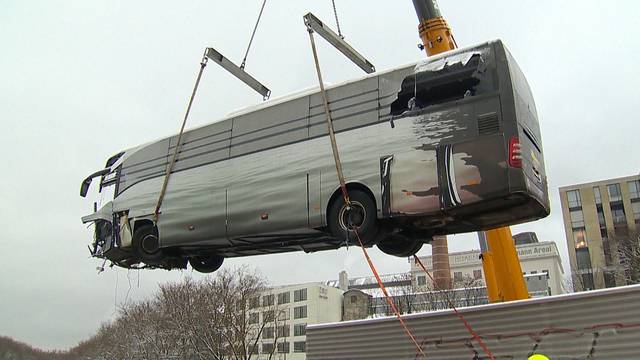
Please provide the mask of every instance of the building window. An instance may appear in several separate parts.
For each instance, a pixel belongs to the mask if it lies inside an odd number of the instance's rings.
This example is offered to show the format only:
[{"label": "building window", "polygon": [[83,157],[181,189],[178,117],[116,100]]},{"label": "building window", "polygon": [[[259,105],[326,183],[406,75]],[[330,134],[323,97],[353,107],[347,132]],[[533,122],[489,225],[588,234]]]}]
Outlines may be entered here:
[{"label": "building window", "polygon": [[532,275],[537,274],[537,271],[531,271],[531,273]]},{"label": "building window", "polygon": [[274,344],[272,343],[263,343],[262,346],[262,353],[265,354],[270,354],[274,352]]},{"label": "building window", "polygon": [[248,355],[257,355],[258,353],[258,346],[257,344],[255,345],[251,345],[247,346],[247,351]]},{"label": "building window", "polygon": [[591,264],[589,251],[587,247],[583,247],[583,248],[576,249],[576,260],[577,268],[580,270],[586,270],[591,269]]},{"label": "building window", "polygon": [[277,343],[277,352],[280,353],[289,353],[290,351],[290,343],[288,342],[281,342]]},{"label": "building window", "polygon": [[594,285],[593,274],[591,273],[586,273],[581,275],[582,280],[583,290],[591,290],[595,289]]},{"label": "building window", "polygon": [[280,338],[285,337],[289,337],[290,335],[290,329],[289,325],[282,325],[277,328],[277,337]]},{"label": "building window", "polygon": [[294,327],[294,336],[302,336],[306,335],[306,328],[307,324],[305,323],[301,324],[295,324]]},{"label": "building window", "polygon": [[581,229],[573,229],[573,237],[576,250],[577,249],[583,248],[587,247],[586,232],[584,228],[579,228]]},{"label": "building window", "polygon": [[265,339],[273,339],[274,337],[274,328],[272,327],[264,327],[263,330],[262,338]]},{"label": "building window", "polygon": [[277,303],[280,304],[285,304],[290,302],[290,293],[288,292],[278,293],[278,299]]},{"label": "building window", "polygon": [[294,302],[303,301],[307,300],[307,289],[305,288],[303,289],[295,290],[294,293]]},{"label": "building window", "polygon": [[267,306],[271,306],[274,305],[274,296],[273,294],[269,294],[262,297],[262,305],[263,307]]},{"label": "building window", "polygon": [[427,285],[426,284],[426,276],[418,276],[417,278],[417,282],[419,286]]},{"label": "building window", "polygon": [[260,297],[258,296],[251,298],[250,303],[250,308],[256,308],[260,307]]},{"label": "building window", "polygon": [[353,295],[350,297],[350,301],[352,305],[353,304],[357,303],[357,296]]},{"label": "building window", "polygon": [[585,226],[584,217],[582,210],[578,209],[580,210],[574,210],[570,211],[570,217],[572,228],[578,228],[583,227]]},{"label": "building window", "polygon": [[606,223],[604,213],[602,207],[598,206],[597,210],[597,214],[600,227],[603,228],[603,227],[606,228]]},{"label": "building window", "polygon": [[604,239],[608,237],[608,235],[606,227],[602,228],[600,228],[600,234],[602,239]]},{"label": "building window", "polygon": [[290,310],[291,309],[288,308],[284,309],[278,310],[278,313],[277,320],[282,321],[291,319],[290,318]]},{"label": "building window", "polygon": [[630,205],[632,205],[633,216],[636,223],[640,223],[640,202],[634,202]]},{"label": "building window", "polygon": [[294,319],[306,318],[307,316],[307,307],[306,305],[304,306],[299,306],[294,308]]},{"label": "building window", "polygon": [[640,198],[640,182],[639,180],[635,180],[633,181],[629,181],[628,184],[629,191],[631,200],[632,199],[636,199]]},{"label": "building window", "polygon": [[259,321],[259,313],[255,312],[257,313],[251,313],[249,314],[249,318],[248,320],[249,324],[257,324]]},{"label": "building window", "polygon": [[458,282],[462,281],[463,278],[462,273],[463,272],[454,272],[454,281]]},{"label": "building window", "polygon": [[594,196],[596,204],[600,204],[602,203],[602,199],[600,189],[597,185],[596,187],[593,187]]},{"label": "building window", "polygon": [[298,342],[294,342],[294,352],[301,353],[307,352],[306,351],[306,343],[305,341],[302,341]]},{"label": "building window", "polygon": [[549,271],[545,269],[546,270],[542,270],[542,273],[547,274],[545,275],[549,276]]},{"label": "building window", "polygon": [[473,276],[475,280],[479,280],[482,279],[482,271],[480,270],[473,270]]},{"label": "building window", "polygon": [[581,207],[581,199],[580,195],[579,190],[573,190],[571,191],[567,191],[567,196],[568,204],[570,209],[575,208]]},{"label": "building window", "polygon": [[612,202],[621,201],[622,199],[620,185],[616,183],[617,184],[613,184],[607,185],[607,188],[609,197],[609,201]]},{"label": "building window", "polygon": [[265,322],[265,323],[274,321],[274,311],[272,310],[268,310],[263,312],[263,322]]},{"label": "building window", "polygon": [[605,260],[605,266],[609,266],[613,264],[612,252],[611,254],[610,243],[608,237],[603,237],[602,242],[603,251]]},{"label": "building window", "polygon": [[624,210],[624,208],[620,206],[616,206],[611,209],[612,213],[613,223],[618,225],[621,224],[626,224],[626,216]]},{"label": "building window", "polygon": [[616,285],[616,283],[614,273],[607,271],[606,271],[602,274],[604,274],[604,278],[605,286],[608,288],[615,287]]}]

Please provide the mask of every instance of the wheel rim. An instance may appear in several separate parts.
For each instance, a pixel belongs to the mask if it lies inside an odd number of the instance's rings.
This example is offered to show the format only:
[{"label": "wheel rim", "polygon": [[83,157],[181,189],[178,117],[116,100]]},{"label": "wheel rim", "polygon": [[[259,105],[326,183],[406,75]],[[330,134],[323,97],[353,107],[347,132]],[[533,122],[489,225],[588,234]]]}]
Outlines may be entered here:
[{"label": "wheel rim", "polygon": [[153,254],[157,252],[159,248],[159,244],[157,236],[156,236],[152,234],[148,234],[142,238],[141,243],[140,241],[141,248],[145,253],[149,254]]},{"label": "wheel rim", "polygon": [[338,219],[340,227],[344,230],[348,230],[353,231],[361,228],[365,221],[367,215],[365,207],[359,202],[355,201],[351,201],[350,206],[346,204],[341,207],[339,214]]}]

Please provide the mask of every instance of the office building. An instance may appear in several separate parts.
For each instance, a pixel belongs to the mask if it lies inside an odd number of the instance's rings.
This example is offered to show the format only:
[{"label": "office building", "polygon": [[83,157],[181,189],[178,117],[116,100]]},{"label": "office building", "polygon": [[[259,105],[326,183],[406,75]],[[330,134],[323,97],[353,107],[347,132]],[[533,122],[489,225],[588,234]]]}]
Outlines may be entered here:
[{"label": "office building", "polygon": [[257,328],[262,329],[257,345],[253,351],[252,359],[293,360],[306,360],[306,325],[341,321],[342,310],[343,290],[320,283],[310,283],[273,287],[263,293],[249,316],[249,323],[258,324]]},{"label": "office building", "polygon": [[[564,271],[556,244],[552,242],[537,242],[537,236],[533,233],[525,233],[514,236],[522,270],[531,297],[545,296],[561,294],[566,292],[563,285]],[[480,250],[463,251],[449,254],[454,289],[472,286],[485,286],[482,262],[480,258]],[[414,287],[432,288],[430,279],[418,264],[411,261],[411,276]],[[432,270],[432,261],[431,256],[419,258],[428,270]],[[546,283],[546,287],[541,286],[541,282]]]},{"label": "office building", "polygon": [[587,290],[619,286],[638,281],[638,269],[629,268],[628,250],[638,246],[638,233],[640,221],[640,175],[567,186],[560,188],[562,211],[571,267],[572,280],[575,291]]}]

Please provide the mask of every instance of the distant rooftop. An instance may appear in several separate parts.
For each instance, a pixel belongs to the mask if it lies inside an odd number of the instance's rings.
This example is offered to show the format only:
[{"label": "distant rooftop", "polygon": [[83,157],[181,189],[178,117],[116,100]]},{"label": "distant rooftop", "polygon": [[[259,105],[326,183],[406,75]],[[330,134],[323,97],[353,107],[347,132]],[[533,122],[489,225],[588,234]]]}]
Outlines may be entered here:
[{"label": "distant rooftop", "polygon": [[[387,286],[397,286],[411,283],[411,278],[409,272],[405,273],[390,274],[380,275],[382,282]],[[349,278],[349,289],[365,289],[378,288],[377,282],[374,276],[369,276],[365,277]],[[324,283],[329,286],[339,288],[339,280],[329,280]]]},{"label": "distant rooftop", "polygon": [[640,179],[640,174],[635,174],[637,175],[633,175],[596,181],[576,184],[571,185],[567,185],[559,188],[560,192],[593,186],[625,181],[636,180]]}]

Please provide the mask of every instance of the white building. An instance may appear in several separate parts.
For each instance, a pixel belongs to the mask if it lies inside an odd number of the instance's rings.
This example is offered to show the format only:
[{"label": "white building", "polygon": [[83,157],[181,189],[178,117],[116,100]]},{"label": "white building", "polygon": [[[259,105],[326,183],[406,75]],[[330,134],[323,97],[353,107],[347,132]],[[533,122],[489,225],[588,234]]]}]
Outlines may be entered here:
[{"label": "white building", "polygon": [[[517,249],[523,273],[530,291],[534,296],[541,290],[535,289],[542,277],[548,276],[548,292],[540,295],[554,295],[561,294],[566,292],[563,285],[564,272],[557,247],[554,242],[538,242],[518,245]],[[482,263],[480,256],[480,249],[462,252],[450,253],[449,258],[453,282],[460,283],[467,279],[481,280],[484,286],[484,277]],[[419,265],[410,260],[413,286],[423,286],[431,282]],[[432,263],[431,256],[419,258],[428,270],[432,270]]]},{"label": "white building", "polygon": [[250,313],[250,323],[259,324],[262,330],[256,351],[258,356],[252,358],[260,360],[269,358],[273,352],[272,360],[306,360],[306,325],[341,321],[343,290],[320,283],[314,283],[280,286],[274,287],[263,293],[256,307],[254,312]]}]

